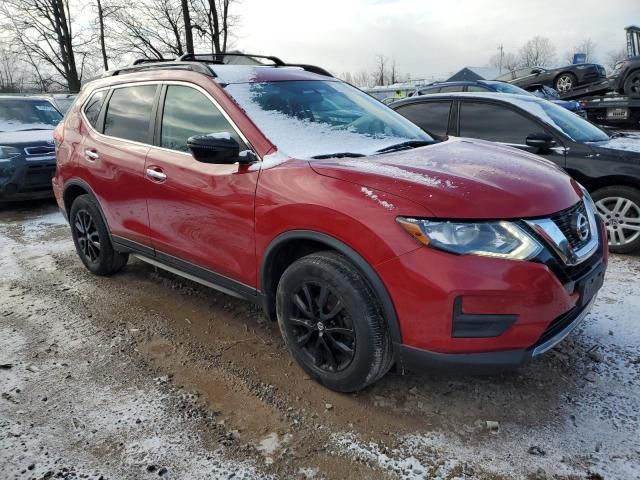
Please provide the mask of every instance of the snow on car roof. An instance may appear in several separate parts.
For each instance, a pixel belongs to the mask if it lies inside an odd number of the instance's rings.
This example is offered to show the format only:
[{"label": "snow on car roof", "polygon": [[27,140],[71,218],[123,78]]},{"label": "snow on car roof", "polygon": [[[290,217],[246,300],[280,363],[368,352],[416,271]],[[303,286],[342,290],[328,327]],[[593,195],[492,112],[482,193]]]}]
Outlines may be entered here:
[{"label": "snow on car roof", "polygon": [[288,66],[284,67],[280,66],[278,67],[255,65],[224,65],[214,64],[209,66],[216,76],[216,81],[224,84],[247,83],[300,80],[313,80],[338,81],[334,78],[310,72],[305,70],[300,67]]}]

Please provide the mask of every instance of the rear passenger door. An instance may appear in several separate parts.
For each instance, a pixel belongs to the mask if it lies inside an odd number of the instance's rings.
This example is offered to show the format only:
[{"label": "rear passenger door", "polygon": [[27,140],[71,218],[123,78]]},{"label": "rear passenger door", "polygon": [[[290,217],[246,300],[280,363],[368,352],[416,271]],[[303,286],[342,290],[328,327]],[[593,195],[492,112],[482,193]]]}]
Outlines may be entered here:
[{"label": "rear passenger door", "polygon": [[[204,163],[196,160],[187,148],[187,139],[194,135],[227,132],[241,144],[240,151],[250,148],[208,93],[192,84],[169,84],[164,86],[159,103],[154,145],[148,153],[145,167],[147,200],[154,248],[158,259],[183,270],[193,267],[207,270],[196,270],[195,274],[223,286],[232,279],[246,286],[255,287],[256,277],[254,226],[254,209],[255,193],[259,171],[249,165]],[[230,286],[237,288],[237,283]]]},{"label": "rear passenger door", "polygon": [[503,105],[485,102],[460,101],[459,118],[459,136],[464,137],[476,138],[504,144],[539,155],[550,160],[563,167],[565,163],[564,148],[559,148],[543,153],[539,153],[533,148],[526,145],[526,139],[530,134],[546,133],[555,137],[558,147],[562,147],[561,140],[542,124],[523,114],[513,109]]},{"label": "rear passenger door", "polygon": [[412,103],[399,107],[396,111],[424,130],[431,135],[441,139],[447,136],[452,102],[444,100],[442,101],[435,101]]},{"label": "rear passenger door", "polygon": [[81,171],[97,196],[108,223],[111,233],[121,240],[134,242],[146,246],[150,246],[148,213],[144,194],[145,180],[143,175],[146,156],[149,149],[153,133],[152,127],[156,96],[159,90],[159,84],[134,84],[95,92],[83,107],[83,114],[87,123],[91,126],[84,140],[81,159],[83,166]]}]

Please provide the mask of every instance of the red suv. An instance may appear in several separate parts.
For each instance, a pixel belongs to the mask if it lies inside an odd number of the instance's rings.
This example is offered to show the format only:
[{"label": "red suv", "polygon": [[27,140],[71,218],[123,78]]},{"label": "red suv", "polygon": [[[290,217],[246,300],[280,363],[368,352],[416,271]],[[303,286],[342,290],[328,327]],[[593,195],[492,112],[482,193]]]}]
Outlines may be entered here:
[{"label": "red suv", "polygon": [[317,67],[287,65],[272,57],[273,65],[233,65],[191,56],[187,59],[126,67],[86,86],[55,133],[58,166],[53,185],[58,204],[68,217],[77,252],[85,266],[95,274],[108,275],[123,269],[130,255],[223,292],[261,304],[269,317],[277,321],[290,352],[308,374],[331,389],[354,392],[381,378],[395,362],[400,368],[424,365],[514,367],[546,351],[565,337],[586,316],[603,281],[607,261],[606,236],[591,199],[582,187],[550,162],[518,150],[483,141],[458,138],[438,142],[397,113],[353,87],[330,76]]}]

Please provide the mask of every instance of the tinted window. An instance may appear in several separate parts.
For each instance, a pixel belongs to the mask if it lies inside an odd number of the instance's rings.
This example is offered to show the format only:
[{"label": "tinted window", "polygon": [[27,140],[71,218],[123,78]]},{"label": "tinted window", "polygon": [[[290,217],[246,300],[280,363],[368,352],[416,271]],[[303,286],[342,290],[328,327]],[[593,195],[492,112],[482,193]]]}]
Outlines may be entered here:
[{"label": "tinted window", "polygon": [[463,102],[461,106],[460,121],[460,136],[476,138],[499,142],[524,145],[526,137],[533,133],[544,131],[542,127],[518,113],[510,109],[497,105],[483,103]]},{"label": "tinted window", "polygon": [[84,108],[84,112],[87,119],[91,125],[95,128],[98,120],[98,117],[107,93],[108,92],[104,90],[94,93],[93,95],[87,103]]},{"label": "tinted window", "polygon": [[161,133],[161,147],[188,152],[187,140],[190,136],[224,132],[229,132],[240,144],[240,140],[232,127],[215,105],[204,95],[193,88],[180,86],[168,86],[164,106]]},{"label": "tinted window", "polygon": [[50,130],[53,130],[56,125],[60,122],[62,116],[54,106],[48,101],[44,100],[35,100],[20,98],[2,98],[0,101],[0,131]]},{"label": "tinted window", "polygon": [[105,118],[104,133],[111,136],[146,143],[148,139],[148,134],[151,121],[151,111],[156,90],[156,85],[144,85],[146,86],[127,87],[115,89],[109,101]]},{"label": "tinted window", "polygon": [[440,93],[458,92],[462,92],[464,87],[461,85],[456,85],[452,86],[444,86],[440,88]]},{"label": "tinted window", "polygon": [[490,90],[488,88],[474,85],[469,85],[467,91],[470,92],[486,92]]},{"label": "tinted window", "polygon": [[451,102],[426,102],[420,103],[412,104],[399,108],[398,112],[429,133],[440,136],[446,136]]}]

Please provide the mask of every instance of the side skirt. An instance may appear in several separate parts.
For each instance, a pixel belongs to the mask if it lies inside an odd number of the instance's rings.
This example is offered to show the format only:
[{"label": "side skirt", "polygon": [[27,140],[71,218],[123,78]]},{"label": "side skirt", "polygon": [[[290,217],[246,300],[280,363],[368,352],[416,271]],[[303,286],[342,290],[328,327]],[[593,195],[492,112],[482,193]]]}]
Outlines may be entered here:
[{"label": "side skirt", "polygon": [[143,245],[112,235],[112,240],[115,249],[121,252],[129,252],[135,257],[145,262],[174,274],[237,298],[250,301],[262,306],[264,300],[263,295],[254,288],[229,278],[167,254],[162,253]]}]

